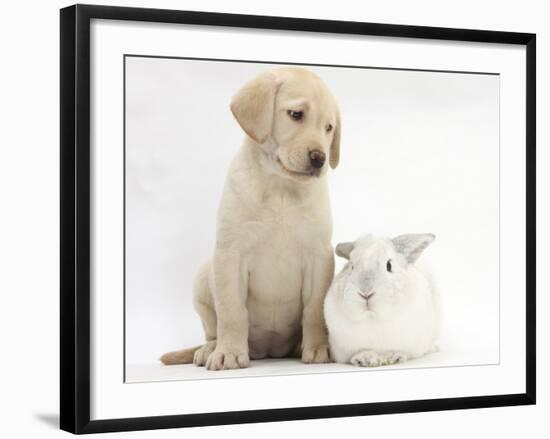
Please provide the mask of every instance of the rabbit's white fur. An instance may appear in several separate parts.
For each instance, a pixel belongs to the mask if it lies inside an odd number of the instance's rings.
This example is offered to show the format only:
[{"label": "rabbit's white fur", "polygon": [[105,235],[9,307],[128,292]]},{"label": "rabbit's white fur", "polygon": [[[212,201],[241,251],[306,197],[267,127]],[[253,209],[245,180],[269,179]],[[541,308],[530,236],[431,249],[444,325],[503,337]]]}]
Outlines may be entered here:
[{"label": "rabbit's white fur", "polygon": [[402,235],[392,239],[378,238],[368,235],[352,243],[339,244],[335,250],[338,255],[350,260],[335,278],[327,294],[324,305],[325,317],[328,328],[331,354],[335,361],[360,366],[377,366],[391,364],[422,356],[435,350],[435,342],[438,336],[441,316],[439,295],[434,281],[430,272],[417,266],[416,261],[422,252],[436,236],[429,234]]}]

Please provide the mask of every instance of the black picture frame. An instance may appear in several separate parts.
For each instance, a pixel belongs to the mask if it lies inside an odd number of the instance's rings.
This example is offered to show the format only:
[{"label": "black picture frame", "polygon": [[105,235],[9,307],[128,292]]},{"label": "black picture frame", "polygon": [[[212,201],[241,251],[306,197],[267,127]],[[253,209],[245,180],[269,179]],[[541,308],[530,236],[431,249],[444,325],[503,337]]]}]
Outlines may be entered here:
[{"label": "black picture frame", "polygon": [[[277,17],[104,6],[75,5],[60,10],[60,195],[61,199],[60,244],[60,428],[75,434],[152,429],[339,417],[535,404],[536,396],[536,168],[536,34],[506,32],[305,19],[301,18]],[[189,414],[120,419],[90,420],[90,90],[90,23],[91,19],[124,20],[249,28],[413,38],[522,45],[526,47],[526,238],[526,392],[517,394],[390,402],[213,413]]]}]

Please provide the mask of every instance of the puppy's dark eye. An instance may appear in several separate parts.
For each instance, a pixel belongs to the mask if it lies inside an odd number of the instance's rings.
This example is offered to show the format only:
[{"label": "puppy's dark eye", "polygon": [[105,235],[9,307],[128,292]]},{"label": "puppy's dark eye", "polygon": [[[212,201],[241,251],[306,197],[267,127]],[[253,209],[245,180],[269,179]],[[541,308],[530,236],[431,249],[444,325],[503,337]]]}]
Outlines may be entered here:
[{"label": "puppy's dark eye", "polygon": [[333,126],[332,124],[328,124],[326,128],[327,133],[328,132],[331,132],[333,130]]},{"label": "puppy's dark eye", "polygon": [[303,117],[303,111],[298,111],[288,110],[287,112],[290,117],[294,120],[298,121],[302,119]]},{"label": "puppy's dark eye", "polygon": [[388,260],[386,264],[386,268],[388,272],[392,272],[392,267],[391,260]]}]

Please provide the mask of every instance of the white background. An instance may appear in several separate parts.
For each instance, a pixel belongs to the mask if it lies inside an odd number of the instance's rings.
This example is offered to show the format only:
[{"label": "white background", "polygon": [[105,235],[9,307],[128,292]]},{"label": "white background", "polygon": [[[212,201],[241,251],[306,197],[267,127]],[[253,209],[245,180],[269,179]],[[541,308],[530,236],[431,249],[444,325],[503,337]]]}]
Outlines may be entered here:
[{"label": "white background", "polygon": [[[430,261],[442,293],[445,314],[439,353],[402,366],[409,367],[449,365],[498,364],[499,358],[499,76],[471,74],[307,66],[320,75],[338,99],[342,114],[343,128],[339,168],[329,174],[334,226],[334,243],[354,239],[366,233],[388,236],[414,232],[433,232],[438,238],[423,257],[421,262]],[[201,323],[192,306],[192,282],[197,269],[211,254],[214,241],[216,212],[229,162],[239,149],[244,134],[229,111],[229,101],[237,89],[260,72],[277,66],[266,64],[130,57],[126,61],[126,203],[126,349],[129,381],[157,380],[164,369],[157,360],[161,352],[198,345],[204,341]],[[171,367],[170,376],[184,378],[197,371],[190,365],[177,374]],[[131,371],[139,363],[159,366]],[[337,258],[337,271],[343,264],[343,259]],[[256,364],[246,372],[252,374],[258,369]],[[205,373],[212,379],[220,374]]]},{"label": "white background", "polygon": [[[54,427],[57,412],[58,328],[58,195],[58,107],[57,8],[66,5],[62,2],[35,3],[18,6],[13,5],[3,13],[2,37],[5,63],[2,72],[3,119],[2,140],[2,196],[5,203],[2,220],[2,274],[1,287],[5,300],[2,310],[3,355],[2,372],[7,379],[2,392],[3,427],[12,438],[33,435],[48,437],[62,435]],[[540,80],[547,69],[546,44],[549,34],[545,28],[547,16],[540,2],[524,2],[520,9],[495,2],[458,2],[450,5],[437,2],[391,2],[361,6],[350,2],[335,10],[333,2],[311,8],[306,4],[283,2],[260,6],[253,3],[235,0],[230,7],[221,2],[208,1],[198,2],[154,2],[156,7],[165,7],[357,20],[537,32],[539,53],[539,147],[546,143],[546,137],[542,123],[548,96],[547,87]],[[242,437],[317,434],[323,437],[330,437],[344,432],[377,434],[392,437],[421,433],[426,437],[474,437],[487,433],[510,437],[543,427],[543,413],[549,409],[544,392],[539,398],[539,406],[482,410],[284,423],[265,425],[238,426],[185,430],[188,437],[213,437],[222,434],[238,434]],[[135,436],[181,436],[182,430],[149,433],[128,433]],[[539,228],[539,292],[542,292],[542,232]],[[547,331],[539,318],[539,347],[542,348]],[[539,224],[542,224],[543,184],[539,188]],[[546,303],[539,293],[539,316],[547,314]],[[152,2],[120,2],[120,5],[152,6]],[[548,389],[543,376],[539,376],[539,391]],[[539,170],[545,160],[539,150]],[[540,368],[545,352],[539,349]],[[454,425],[450,432],[446,425]]]}]

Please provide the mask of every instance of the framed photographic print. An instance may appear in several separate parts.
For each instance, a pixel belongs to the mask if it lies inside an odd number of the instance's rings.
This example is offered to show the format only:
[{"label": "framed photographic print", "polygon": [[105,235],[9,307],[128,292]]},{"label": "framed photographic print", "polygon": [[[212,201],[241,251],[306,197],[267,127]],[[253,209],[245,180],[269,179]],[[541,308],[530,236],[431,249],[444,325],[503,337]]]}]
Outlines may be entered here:
[{"label": "framed photographic print", "polygon": [[84,433],[535,404],[535,34],[165,10],[76,5],[61,10],[61,429]]}]

